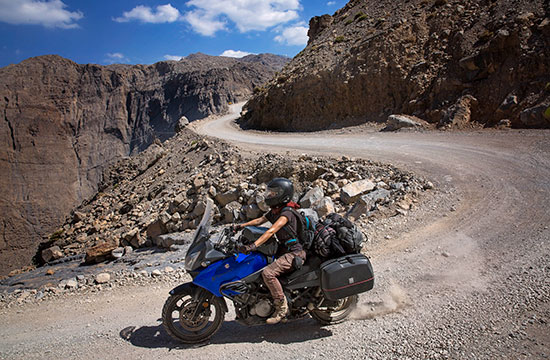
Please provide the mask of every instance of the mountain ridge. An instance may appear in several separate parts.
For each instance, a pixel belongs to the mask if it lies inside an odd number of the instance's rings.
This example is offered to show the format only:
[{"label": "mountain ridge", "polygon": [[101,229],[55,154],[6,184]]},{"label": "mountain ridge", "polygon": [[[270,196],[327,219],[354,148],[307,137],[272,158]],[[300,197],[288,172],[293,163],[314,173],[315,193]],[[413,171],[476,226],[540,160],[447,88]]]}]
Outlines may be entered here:
[{"label": "mountain ridge", "polygon": [[0,109],[3,119],[0,123],[0,134],[4,145],[0,154],[0,184],[2,221],[0,225],[0,262],[2,271],[27,264],[38,243],[62,221],[72,208],[96,193],[104,169],[113,161],[142,151],[157,139],[164,140],[175,134],[175,126],[180,122],[190,121],[226,111],[229,103],[243,101],[279,70],[284,59],[262,55],[246,60],[202,55],[175,61],[166,61],[148,65],[132,65],[116,64],[105,66],[93,64],[79,64],[57,55],[46,55],[28,59],[16,64],[0,68]]}]

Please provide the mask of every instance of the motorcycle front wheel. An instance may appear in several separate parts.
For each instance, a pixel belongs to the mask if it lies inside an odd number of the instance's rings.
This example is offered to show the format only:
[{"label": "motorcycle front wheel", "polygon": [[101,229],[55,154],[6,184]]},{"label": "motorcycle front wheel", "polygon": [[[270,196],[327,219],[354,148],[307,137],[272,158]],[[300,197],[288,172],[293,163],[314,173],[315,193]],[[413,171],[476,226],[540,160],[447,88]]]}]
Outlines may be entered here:
[{"label": "motorcycle front wheel", "polygon": [[327,325],[339,323],[345,320],[356,306],[358,299],[358,295],[353,295],[348,297],[338,300],[336,306],[328,306],[324,307],[322,302],[320,306],[310,311],[311,316],[322,324]]},{"label": "motorcycle front wheel", "polygon": [[166,331],[175,339],[187,343],[200,343],[205,341],[217,332],[224,320],[225,312],[219,300],[215,297],[206,298],[200,301],[195,300],[191,295],[184,293],[183,294],[171,295],[165,302],[162,312],[163,325]]}]

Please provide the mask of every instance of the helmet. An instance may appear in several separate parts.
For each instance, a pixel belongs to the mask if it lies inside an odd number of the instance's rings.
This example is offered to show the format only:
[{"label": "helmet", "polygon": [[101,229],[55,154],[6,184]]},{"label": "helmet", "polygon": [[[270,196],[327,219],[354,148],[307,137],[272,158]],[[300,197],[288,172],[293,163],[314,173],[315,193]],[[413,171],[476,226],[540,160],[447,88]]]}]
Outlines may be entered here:
[{"label": "helmet", "polygon": [[267,188],[265,196],[265,201],[268,206],[273,207],[279,206],[285,204],[291,200],[294,192],[294,188],[292,182],[285,178],[274,178],[267,184]]}]

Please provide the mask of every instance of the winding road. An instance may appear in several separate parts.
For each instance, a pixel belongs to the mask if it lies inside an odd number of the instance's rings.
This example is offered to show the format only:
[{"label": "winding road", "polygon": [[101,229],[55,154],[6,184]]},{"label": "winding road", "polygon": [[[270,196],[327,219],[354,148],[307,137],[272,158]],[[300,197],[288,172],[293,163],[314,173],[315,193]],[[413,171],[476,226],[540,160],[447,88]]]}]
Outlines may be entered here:
[{"label": "winding road", "polygon": [[[404,219],[392,219],[384,225],[390,235],[369,243],[367,250],[375,267],[376,283],[374,290],[361,296],[360,305],[353,319],[337,325],[322,327],[312,320],[249,328],[238,325],[229,313],[220,330],[207,345],[195,347],[180,346],[172,341],[156,321],[168,290],[168,285],[119,289],[93,294],[88,298],[71,297],[23,307],[19,312],[0,312],[2,355],[12,358],[93,358],[292,359],[343,358],[348,359],[441,358],[464,359],[542,359],[550,356],[550,130],[528,131],[523,130],[462,132],[411,132],[381,133],[362,127],[314,133],[268,133],[240,130],[232,123],[241,108],[236,104],[229,116],[192,123],[192,128],[199,133],[227,140],[246,150],[317,154],[332,156],[362,157],[396,165],[424,176],[435,184],[435,188],[417,208]],[[128,342],[118,332],[131,325],[138,327]]]}]

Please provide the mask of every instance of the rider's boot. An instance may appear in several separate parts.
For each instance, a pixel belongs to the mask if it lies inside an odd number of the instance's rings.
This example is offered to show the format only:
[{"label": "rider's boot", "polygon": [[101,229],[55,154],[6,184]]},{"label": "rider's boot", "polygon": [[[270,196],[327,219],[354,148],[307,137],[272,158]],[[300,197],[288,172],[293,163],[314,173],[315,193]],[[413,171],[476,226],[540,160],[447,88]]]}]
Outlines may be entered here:
[{"label": "rider's boot", "polygon": [[266,321],[267,324],[276,324],[280,322],[280,321],[284,319],[288,312],[288,304],[285,296],[282,300],[274,300],[275,310],[271,318],[268,318]]}]

